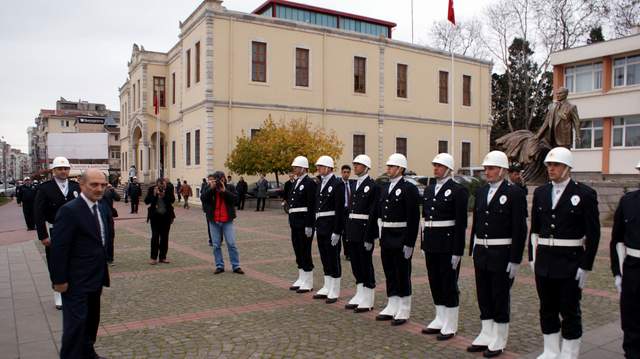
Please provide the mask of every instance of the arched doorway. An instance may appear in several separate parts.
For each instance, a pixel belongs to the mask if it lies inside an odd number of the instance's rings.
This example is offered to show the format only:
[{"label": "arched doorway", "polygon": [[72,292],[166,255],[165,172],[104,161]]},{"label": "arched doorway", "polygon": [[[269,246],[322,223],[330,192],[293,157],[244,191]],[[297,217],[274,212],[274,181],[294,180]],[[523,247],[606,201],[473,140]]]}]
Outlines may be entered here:
[{"label": "arched doorway", "polygon": [[153,177],[163,177],[167,174],[165,164],[166,166],[166,154],[167,148],[166,141],[166,137],[164,133],[160,131],[159,144],[159,152],[158,149],[158,132],[153,132],[150,138],[150,167],[151,173]]}]

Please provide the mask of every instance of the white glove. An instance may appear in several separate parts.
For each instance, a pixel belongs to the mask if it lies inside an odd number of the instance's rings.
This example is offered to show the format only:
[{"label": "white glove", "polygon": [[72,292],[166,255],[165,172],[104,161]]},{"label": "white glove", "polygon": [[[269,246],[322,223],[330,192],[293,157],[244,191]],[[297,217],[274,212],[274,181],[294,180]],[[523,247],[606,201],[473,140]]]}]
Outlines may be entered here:
[{"label": "white glove", "polygon": [[313,236],[313,229],[310,227],[306,227],[305,230],[305,236],[310,238],[311,237]]},{"label": "white glove", "polygon": [[409,259],[412,255],[413,251],[413,247],[409,247],[405,245],[403,248],[404,257],[405,259]]},{"label": "white glove", "polygon": [[421,249],[421,251],[422,257],[426,257],[426,253],[424,249]]},{"label": "white glove", "polygon": [[622,289],[622,277],[620,275],[616,275],[618,276],[615,276],[615,286],[618,291],[619,295],[621,293]]},{"label": "white glove", "polygon": [[461,258],[460,256],[452,255],[451,260],[452,269],[455,270],[457,270],[458,265],[460,262]]},{"label": "white glove", "polygon": [[578,282],[578,285],[580,289],[584,289],[586,283],[587,277],[589,271],[585,270],[581,269],[583,268],[578,268],[575,278]]},{"label": "white glove", "polygon": [[332,233],[331,238],[331,245],[335,247],[339,242],[340,240],[340,235],[336,233]]},{"label": "white glove", "polygon": [[505,271],[509,273],[509,278],[511,279],[515,278],[516,275],[519,268],[520,264],[510,262],[507,267]]},{"label": "white glove", "polygon": [[535,274],[535,263],[534,261],[530,261],[529,264],[532,272]]},{"label": "white glove", "polygon": [[366,251],[371,251],[373,248],[373,243],[365,242],[364,243],[364,247]]}]

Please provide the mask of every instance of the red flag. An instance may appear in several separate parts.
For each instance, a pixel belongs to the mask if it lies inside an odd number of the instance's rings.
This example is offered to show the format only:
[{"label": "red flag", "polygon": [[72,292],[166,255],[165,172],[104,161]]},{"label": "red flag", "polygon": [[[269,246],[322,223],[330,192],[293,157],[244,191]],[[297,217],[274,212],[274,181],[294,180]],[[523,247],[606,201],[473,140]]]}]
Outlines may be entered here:
[{"label": "red flag", "polygon": [[448,13],[448,21],[455,25],[455,20],[454,5],[453,0],[449,0]]},{"label": "red flag", "polygon": [[153,100],[154,111],[157,116],[159,112],[158,105],[158,100],[157,95],[154,95]]}]

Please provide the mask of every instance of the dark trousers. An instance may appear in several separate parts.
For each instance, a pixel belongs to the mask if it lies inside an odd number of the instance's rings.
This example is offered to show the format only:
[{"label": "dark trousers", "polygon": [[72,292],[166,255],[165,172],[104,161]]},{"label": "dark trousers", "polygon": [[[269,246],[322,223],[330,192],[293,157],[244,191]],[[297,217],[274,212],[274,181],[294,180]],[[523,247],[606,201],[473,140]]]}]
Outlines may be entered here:
[{"label": "dark trousers", "polygon": [[212,236],[210,228],[208,218],[207,220],[205,216],[207,230],[208,232],[208,243],[211,244],[212,244]]},{"label": "dark trousers", "polygon": [[640,358],[640,302],[638,299],[640,295],[640,259],[627,257],[623,265],[623,273],[622,290],[620,303],[621,311],[621,325],[624,333],[623,342],[623,347],[626,358],[632,359],[636,359]]},{"label": "dark trousers", "polygon": [[[115,235],[113,232],[112,235],[106,242],[105,245],[106,252],[107,262],[113,262],[114,258],[114,243]],[[111,227],[111,228],[115,228],[114,223],[113,217],[110,217]]]},{"label": "dark trousers", "polygon": [[305,235],[305,227],[296,228],[292,227],[291,230],[291,235],[292,243],[296,259],[297,266],[298,268],[308,272],[314,269],[314,267],[311,255],[312,249],[312,241],[313,237],[310,238]]},{"label": "dark trousers", "polygon": [[23,214],[27,228],[27,229],[31,230],[35,229],[34,214],[33,204],[31,203],[27,203],[23,202],[22,204],[22,208]]},{"label": "dark trousers", "polygon": [[189,196],[184,196],[184,204],[183,208],[189,208],[189,204],[188,202]]},{"label": "dark trousers", "polygon": [[80,292],[76,292],[71,287],[69,292],[62,293],[63,309],[63,326],[62,343],[60,351],[60,359],[94,358],[97,356],[94,349],[100,318],[100,304],[101,290],[87,293]]},{"label": "dark trousers", "polygon": [[445,306],[450,308],[459,307],[459,295],[458,280],[460,263],[455,271],[452,267],[451,262],[452,255],[447,253],[432,253],[426,252],[425,259],[429,283],[435,306]]},{"label": "dark trousers", "polygon": [[405,259],[402,247],[400,248],[381,248],[381,258],[386,280],[386,287],[387,297],[398,296],[403,297],[411,295],[412,291],[411,280],[411,258]]},{"label": "dark trousers", "polygon": [[177,201],[180,202],[182,198],[180,191],[180,188],[176,188]]},{"label": "dark trousers", "polygon": [[138,213],[139,198],[133,198],[133,197],[130,199],[131,213]]},{"label": "dark trousers", "polygon": [[509,273],[505,271],[501,271],[493,272],[475,267],[476,288],[481,320],[486,320],[491,319],[498,323],[509,323],[510,319],[510,289],[514,280],[509,278]]},{"label": "dark trousers", "polygon": [[240,195],[239,193],[238,205],[238,209],[243,210],[244,208],[245,203],[246,195],[245,193],[241,193]]},{"label": "dark trousers", "polygon": [[327,234],[321,234],[316,232],[318,241],[317,242],[323,268],[324,275],[333,277],[334,278],[341,278],[341,264],[340,260],[341,244],[339,240],[335,247],[331,245],[331,233]]},{"label": "dark trousers", "polygon": [[166,259],[168,249],[168,245],[169,235],[171,223],[171,219],[165,216],[156,216],[151,219],[151,228],[152,232],[151,243],[151,259],[158,260],[156,259],[162,260]]},{"label": "dark trousers", "polygon": [[581,338],[582,334],[581,312],[580,303],[582,292],[578,285],[578,281],[573,278],[566,278],[558,279],[536,276],[536,286],[540,302],[540,323],[543,334],[553,334],[562,331],[562,337],[569,340]]},{"label": "dark trousers", "polygon": [[[346,258],[346,259],[350,260],[351,254],[350,256],[351,246],[347,243],[349,242],[347,236],[346,230],[343,230],[342,235],[341,233],[341,238],[343,249],[343,253]],[[348,217],[348,210],[349,209],[345,208],[345,215],[343,223],[343,228],[346,228]]]},{"label": "dark trousers", "polygon": [[257,198],[257,206],[256,210],[259,211],[264,211],[265,206],[266,202],[266,198]]},{"label": "dark trousers", "polygon": [[360,242],[348,241],[347,244],[350,248],[349,248],[351,268],[357,284],[362,284],[366,287],[371,289],[375,288],[375,273],[372,258],[373,251],[367,251],[364,247],[364,243]]}]

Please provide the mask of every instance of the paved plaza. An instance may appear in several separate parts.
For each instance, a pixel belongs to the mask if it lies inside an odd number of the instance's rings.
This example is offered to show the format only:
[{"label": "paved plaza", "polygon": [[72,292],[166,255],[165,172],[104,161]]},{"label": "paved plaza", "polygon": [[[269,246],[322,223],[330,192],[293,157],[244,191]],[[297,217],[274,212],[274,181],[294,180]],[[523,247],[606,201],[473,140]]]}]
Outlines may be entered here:
[{"label": "paved plaza", "polygon": [[[225,247],[226,272],[215,276],[211,248],[207,243],[207,233],[203,213],[194,205],[191,210],[176,209],[177,217],[171,230],[168,258],[171,264],[148,265],[150,230],[144,219],[145,208],[141,206],[140,214],[132,218],[123,203],[117,203],[120,218],[116,219],[115,264],[111,269],[112,286],[104,290],[97,353],[110,358],[459,358],[480,358],[481,354],[468,354],[465,349],[481,329],[477,305],[471,257],[463,257],[460,279],[461,301],[459,333],[452,341],[438,342],[435,337],[422,335],[419,331],[435,316],[423,258],[418,251],[413,260],[413,304],[410,323],[399,327],[391,327],[388,322],[375,322],[375,315],[386,303],[384,277],[378,249],[374,252],[377,284],[376,293],[376,311],[359,315],[345,309],[344,305],[354,293],[355,286],[349,263],[343,259],[342,295],[336,304],[311,299],[313,293],[297,294],[287,289],[297,274],[291,246],[286,215],[277,207],[264,212],[240,211],[236,222],[237,242],[245,275],[232,274]],[[61,312],[55,310],[42,248],[34,239],[36,233],[25,231],[20,208],[13,202],[0,207],[0,358],[56,358],[61,334]],[[600,249],[582,299],[583,319],[585,332],[581,358],[622,358],[618,297],[610,274],[608,251],[610,228],[603,228]],[[533,277],[528,265],[524,262],[512,291],[512,316],[506,358],[535,358],[543,344],[538,319],[538,301]],[[322,283],[321,265],[314,240],[315,287]]]}]

